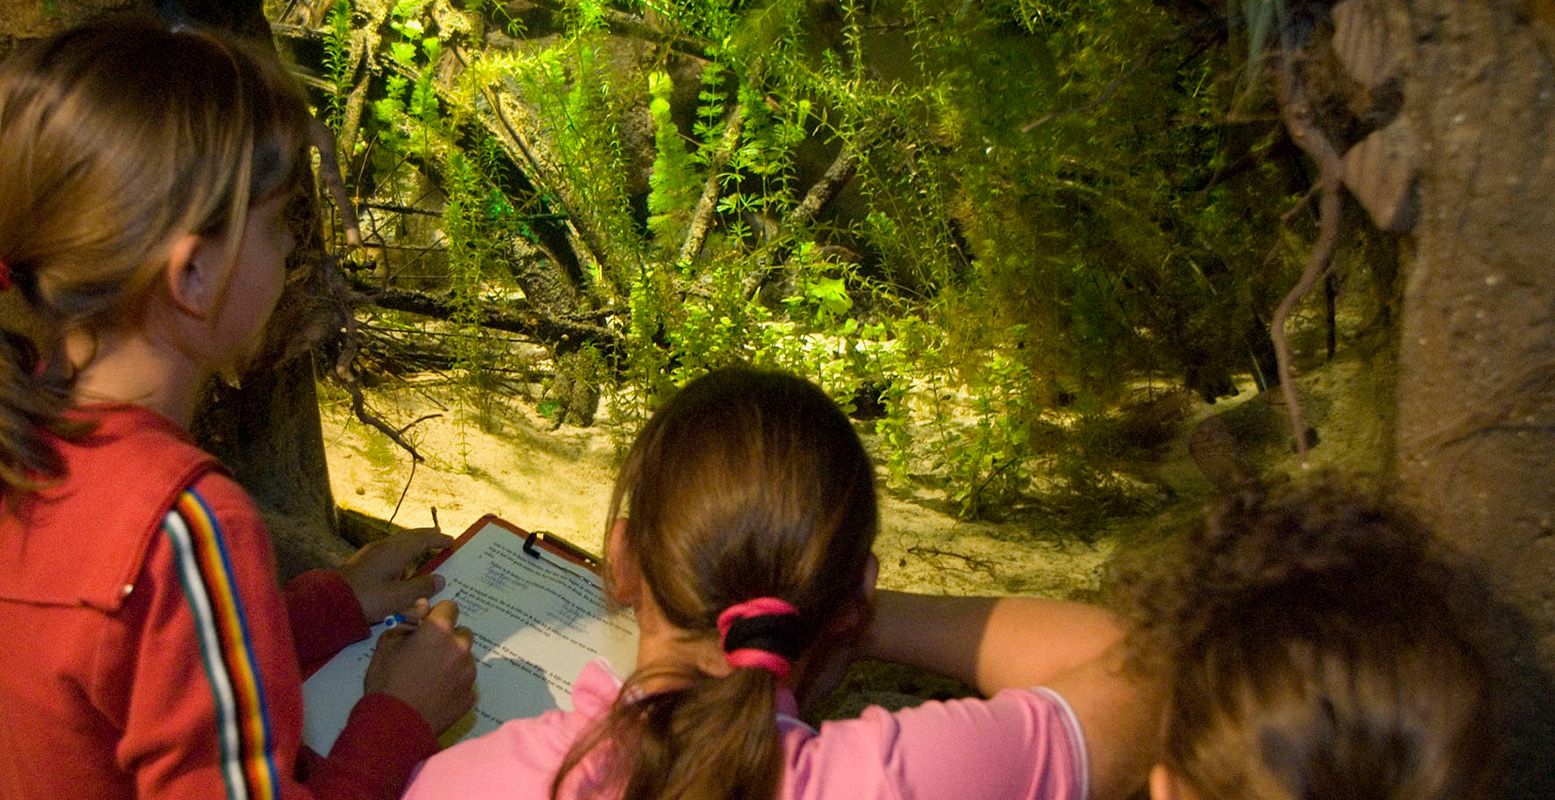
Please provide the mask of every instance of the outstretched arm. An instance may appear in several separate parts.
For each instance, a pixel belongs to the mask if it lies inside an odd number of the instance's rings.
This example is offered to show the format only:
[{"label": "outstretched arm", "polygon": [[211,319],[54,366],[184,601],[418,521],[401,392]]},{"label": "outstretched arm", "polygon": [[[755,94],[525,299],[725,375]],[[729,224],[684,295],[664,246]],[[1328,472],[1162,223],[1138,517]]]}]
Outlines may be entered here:
[{"label": "outstretched arm", "polygon": [[1089,753],[1091,796],[1097,800],[1125,797],[1142,785],[1156,754],[1159,725],[1159,697],[1152,688],[1125,674],[1121,667],[1121,630],[1110,614],[1092,605],[1028,597],[948,597],[881,591],[876,594],[875,619],[864,655],[923,668],[956,677],[988,696],[1006,688],[1024,689],[1044,685],[1064,697],[1080,722]]},{"label": "outstretched arm", "polygon": [[874,624],[865,654],[874,658],[912,665],[951,676],[975,687],[988,696],[1004,688],[1032,688],[1098,658],[1122,636],[1109,613],[1085,604],[1029,597],[951,597],[880,591],[876,595]]}]

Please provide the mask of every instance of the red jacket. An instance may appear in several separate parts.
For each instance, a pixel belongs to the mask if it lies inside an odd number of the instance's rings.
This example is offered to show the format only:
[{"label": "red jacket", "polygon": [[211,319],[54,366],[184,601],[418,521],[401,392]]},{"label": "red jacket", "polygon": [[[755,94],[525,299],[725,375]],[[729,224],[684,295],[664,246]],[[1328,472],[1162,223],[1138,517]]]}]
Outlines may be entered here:
[{"label": "red jacket", "polygon": [[333,572],[308,572],[279,593],[271,546],[261,518],[245,493],[172,422],[136,406],[101,406],[89,410],[97,430],[78,442],[57,442],[68,472],[61,482],[38,493],[0,502],[0,798],[395,798],[415,764],[435,752],[436,742],[426,722],[409,706],[384,694],[363,697],[327,759],[301,750],[301,665],[320,662],[345,644],[369,634],[362,612],[347,584]]}]

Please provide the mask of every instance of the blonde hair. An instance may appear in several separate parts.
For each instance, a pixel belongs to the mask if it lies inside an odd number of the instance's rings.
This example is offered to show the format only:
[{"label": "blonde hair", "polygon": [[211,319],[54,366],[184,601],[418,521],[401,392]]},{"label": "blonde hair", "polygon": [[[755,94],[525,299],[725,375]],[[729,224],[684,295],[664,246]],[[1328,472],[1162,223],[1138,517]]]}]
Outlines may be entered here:
[{"label": "blonde hair", "polygon": [[23,46],[0,67],[0,260],[8,269],[23,309],[20,320],[8,315],[0,341],[0,492],[28,490],[57,475],[60,467],[45,432],[65,433],[72,428],[61,419],[73,379],[58,349],[66,331],[103,332],[135,321],[166,262],[171,243],[179,234],[227,235],[229,264],[234,259],[250,204],[287,188],[307,166],[308,109],[299,89],[272,56],[213,33],[187,29],[172,30],[152,20],[133,18],[87,26]]},{"label": "blonde hair", "polygon": [[1243,493],[1220,504],[1202,525],[1184,537],[1169,566],[1135,586],[1136,626],[1129,638],[1135,667],[1162,678],[1167,693],[1164,764],[1205,800],[1449,800],[1487,796],[1494,776],[1493,700],[1488,662],[1470,627],[1471,591],[1437,556],[1423,527],[1406,512],[1325,479],[1310,487]]},{"label": "blonde hair", "polygon": [[[818,634],[843,610],[864,603],[862,580],[878,525],[872,467],[849,420],[819,388],[790,374],[728,368],[693,380],[657,412],[637,437],[615,484],[610,517],[614,521],[626,505],[626,544],[649,592],[669,623],[692,638],[717,640],[716,619],[728,607],[759,597],[779,598],[799,609],[785,638],[799,657],[816,650]],[[610,717],[574,747],[552,784],[554,797],[569,774],[597,745],[606,744],[607,780],[627,798],[771,798],[781,785],[783,759],[775,722],[776,677],[765,669],[740,668],[721,678],[698,673],[676,675],[678,689],[647,694],[639,688],[651,675],[640,671],[629,678]]]}]

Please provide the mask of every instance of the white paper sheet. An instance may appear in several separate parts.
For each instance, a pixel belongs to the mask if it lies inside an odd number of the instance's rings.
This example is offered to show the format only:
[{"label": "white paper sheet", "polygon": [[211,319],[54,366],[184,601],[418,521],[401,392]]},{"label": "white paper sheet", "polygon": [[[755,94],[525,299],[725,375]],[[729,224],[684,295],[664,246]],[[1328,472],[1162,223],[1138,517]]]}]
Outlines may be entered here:
[{"label": "white paper sheet", "polygon": [[[637,627],[628,610],[612,614],[606,609],[599,576],[543,550],[539,560],[523,551],[524,539],[497,524],[488,523],[435,570],[446,579],[445,587],[433,601],[452,597],[460,607],[459,623],[474,631],[473,655],[477,663],[477,699],[475,708],[441,737],[444,745],[492,731],[506,720],[537,715],[550,708],[571,709],[571,685],[585,664],[603,657],[624,677],[635,665]],[[369,639],[346,648],[304,683],[304,742],[318,752],[326,754],[345,725],[351,709],[362,694],[363,678],[383,625],[377,625]]]}]

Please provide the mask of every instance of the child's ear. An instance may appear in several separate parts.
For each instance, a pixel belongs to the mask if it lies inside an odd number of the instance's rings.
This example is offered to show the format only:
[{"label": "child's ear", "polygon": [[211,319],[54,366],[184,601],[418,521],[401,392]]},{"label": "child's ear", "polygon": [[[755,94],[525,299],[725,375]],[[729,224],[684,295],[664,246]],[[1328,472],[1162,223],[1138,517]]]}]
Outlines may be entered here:
[{"label": "child's ear", "polygon": [[205,239],[194,234],[184,234],[177,237],[169,249],[165,278],[170,299],[180,311],[196,319],[203,320],[213,313],[219,290],[218,262],[221,254]]},{"label": "child's ear", "polygon": [[1149,795],[1152,800],[1191,800],[1191,796],[1166,765],[1157,762],[1152,768],[1149,777]]},{"label": "child's ear", "polygon": [[863,568],[858,598],[859,602],[840,609],[826,628],[828,635],[850,638],[863,635],[871,623],[873,602],[878,577],[879,563],[875,555],[870,553]]},{"label": "child's ear", "polygon": [[627,542],[627,519],[618,517],[612,525],[605,542],[605,555],[606,569],[609,570],[607,587],[612,599],[621,605],[634,607],[641,598],[642,588],[642,578],[636,561]]}]

